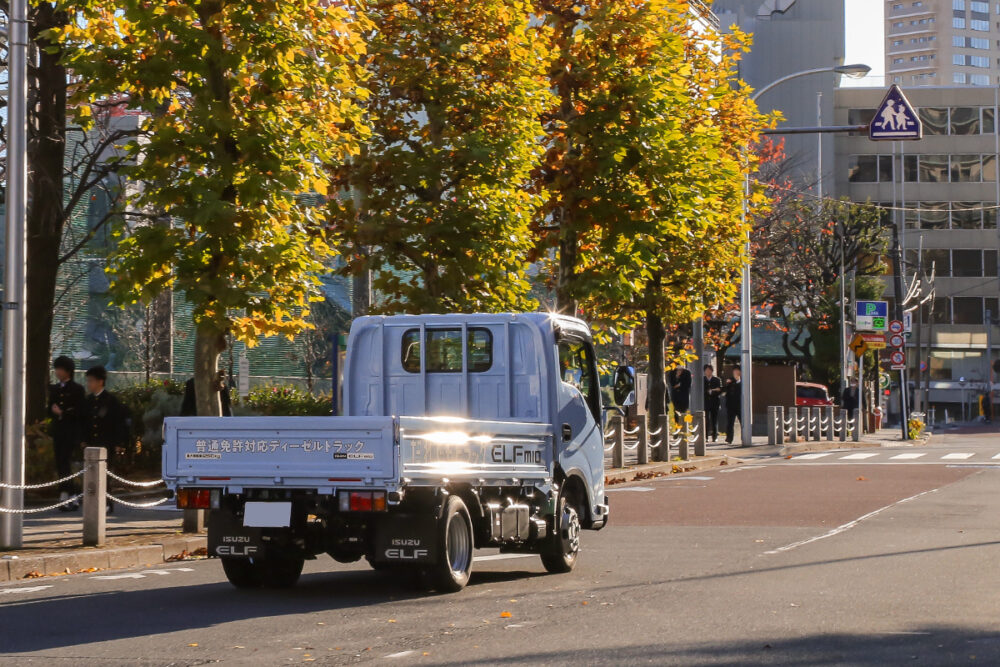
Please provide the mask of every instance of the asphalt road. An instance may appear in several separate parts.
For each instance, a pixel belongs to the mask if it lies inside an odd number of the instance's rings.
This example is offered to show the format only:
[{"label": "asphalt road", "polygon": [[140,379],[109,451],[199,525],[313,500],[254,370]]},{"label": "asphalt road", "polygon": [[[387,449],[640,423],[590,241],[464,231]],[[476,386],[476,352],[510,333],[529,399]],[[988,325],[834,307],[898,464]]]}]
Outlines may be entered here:
[{"label": "asphalt road", "polygon": [[[44,578],[0,587],[0,664],[144,665],[346,663],[476,665],[515,661],[526,664],[845,664],[1000,664],[1000,492],[1000,436],[935,437],[933,447],[843,451],[817,457],[761,459],[749,465],[612,487],[612,523],[604,531],[584,534],[584,551],[574,573],[547,576],[536,556],[479,560],[470,587],[455,595],[424,595],[362,565],[339,565],[326,558],[310,563],[297,588],[289,591],[236,591],[225,582],[218,561],[185,562],[160,568]],[[924,454],[918,457],[891,458],[903,453]]]}]

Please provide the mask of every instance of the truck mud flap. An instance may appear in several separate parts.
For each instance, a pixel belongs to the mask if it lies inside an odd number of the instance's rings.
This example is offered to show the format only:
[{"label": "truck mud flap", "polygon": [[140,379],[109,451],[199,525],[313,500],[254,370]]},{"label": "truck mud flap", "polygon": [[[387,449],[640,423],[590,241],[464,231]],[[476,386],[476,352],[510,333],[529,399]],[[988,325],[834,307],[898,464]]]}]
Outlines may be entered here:
[{"label": "truck mud flap", "polygon": [[245,558],[258,557],[262,555],[265,547],[260,528],[244,527],[241,520],[229,511],[219,510],[214,510],[209,513],[208,528],[208,552],[210,556],[230,558]]},{"label": "truck mud flap", "polygon": [[438,555],[437,522],[434,516],[399,514],[382,516],[375,528],[375,548],[374,559],[378,562],[393,563],[434,564]]}]

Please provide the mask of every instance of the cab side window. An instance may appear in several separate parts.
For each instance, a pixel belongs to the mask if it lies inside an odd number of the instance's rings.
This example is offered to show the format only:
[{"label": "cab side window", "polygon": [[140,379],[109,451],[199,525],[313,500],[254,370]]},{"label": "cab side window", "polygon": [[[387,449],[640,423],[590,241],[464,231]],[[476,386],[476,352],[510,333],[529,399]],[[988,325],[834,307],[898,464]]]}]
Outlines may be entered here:
[{"label": "cab side window", "polygon": [[560,377],[563,382],[572,386],[580,392],[591,411],[596,422],[600,421],[599,389],[595,369],[592,347],[584,341],[567,340],[559,342],[558,346]]}]

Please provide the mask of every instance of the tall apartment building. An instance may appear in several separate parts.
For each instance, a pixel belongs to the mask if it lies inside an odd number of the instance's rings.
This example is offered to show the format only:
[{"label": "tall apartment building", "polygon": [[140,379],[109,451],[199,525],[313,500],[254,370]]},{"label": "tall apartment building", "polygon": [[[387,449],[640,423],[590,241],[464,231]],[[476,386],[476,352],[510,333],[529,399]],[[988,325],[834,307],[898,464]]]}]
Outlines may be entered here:
[{"label": "tall apartment building", "polygon": [[[911,280],[919,259],[924,268],[935,264],[935,298],[922,315],[924,349],[917,353],[915,336],[909,339],[907,353],[911,381],[918,377],[918,361],[923,362],[929,379],[929,403],[937,406],[936,418],[940,420],[946,407],[952,416],[961,415],[963,403],[972,404],[987,379],[990,358],[987,354],[986,311],[995,319],[1000,314],[998,209],[1000,205],[1000,182],[997,169],[998,141],[997,127],[998,87],[910,87],[905,92],[923,121],[924,139],[910,142],[872,142],[863,134],[836,138],[836,194],[858,202],[876,202],[888,209],[886,222],[897,225],[905,257],[904,274]],[[838,125],[862,125],[870,120],[885,93],[881,88],[845,88],[837,90],[835,120]],[[1000,330],[993,326],[991,342],[995,351],[1000,344]],[[886,276],[886,298],[894,298],[892,276]]]},{"label": "tall apartment building", "polygon": [[927,85],[997,85],[1000,80],[1000,3],[980,0],[885,0],[885,67],[887,82],[902,86]]},{"label": "tall apartment building", "polygon": [[[733,25],[753,35],[753,46],[740,63],[739,74],[749,85],[758,90],[785,75],[811,68],[827,68],[844,64],[845,42],[845,4],[843,0],[714,0],[711,5],[723,30]],[[759,97],[758,104],[763,111],[779,110],[785,118],[781,125],[792,127],[815,126],[820,118],[824,125],[832,125],[834,93],[840,77],[831,71],[795,80],[776,87]],[[784,137],[786,153],[795,167],[793,172],[801,183],[811,184],[817,181],[817,171],[827,178],[833,176],[833,138],[829,135],[790,135]],[[822,142],[822,167],[818,165],[819,142]]]}]

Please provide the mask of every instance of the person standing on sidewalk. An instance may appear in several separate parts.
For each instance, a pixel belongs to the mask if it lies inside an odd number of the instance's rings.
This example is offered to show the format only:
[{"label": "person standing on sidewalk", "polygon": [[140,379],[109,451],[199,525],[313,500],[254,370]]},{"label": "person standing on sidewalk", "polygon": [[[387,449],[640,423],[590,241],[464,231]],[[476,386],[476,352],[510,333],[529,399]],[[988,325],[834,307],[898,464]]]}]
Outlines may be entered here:
[{"label": "person standing on sidewalk", "polygon": [[721,395],[723,391],[721,380],[714,376],[714,369],[710,364],[706,364],[703,369],[704,373],[704,405],[706,416],[706,435],[711,437],[711,442],[716,442],[718,434],[718,418],[721,400]]},{"label": "person standing on sidewalk", "polygon": [[742,413],[742,393],[741,368],[738,366],[733,369],[731,378],[728,382],[726,388],[725,395],[727,414],[726,440],[727,444],[732,445],[735,433],[735,422],[739,418],[741,430],[743,428]]},{"label": "person standing on sidewalk", "polygon": [[[127,437],[128,427],[126,410],[117,397],[105,389],[107,373],[103,366],[96,366],[86,370],[86,378],[88,394],[86,401],[86,419],[84,433],[84,446],[103,447],[107,450],[107,463],[109,470],[119,455],[124,453],[124,447]],[[113,504],[108,500],[108,510],[113,511]]]},{"label": "person standing on sidewalk", "polygon": [[[73,461],[79,459],[85,407],[85,393],[83,387],[74,381],[75,365],[72,359],[66,356],[60,356],[54,360],[53,367],[57,382],[51,385],[49,391],[49,412],[52,418],[51,432],[57,476],[63,479],[71,474]],[[76,487],[71,479],[60,484],[60,501],[64,501],[74,493]],[[77,509],[77,504],[61,505],[60,510],[65,512]]]},{"label": "person standing on sidewalk", "polygon": [[[668,372],[668,383],[670,390],[670,396],[674,411],[676,421],[680,423],[684,414],[688,412],[690,405],[690,393],[692,382],[691,372],[686,367],[677,367]],[[679,354],[680,350],[675,351]]]}]

